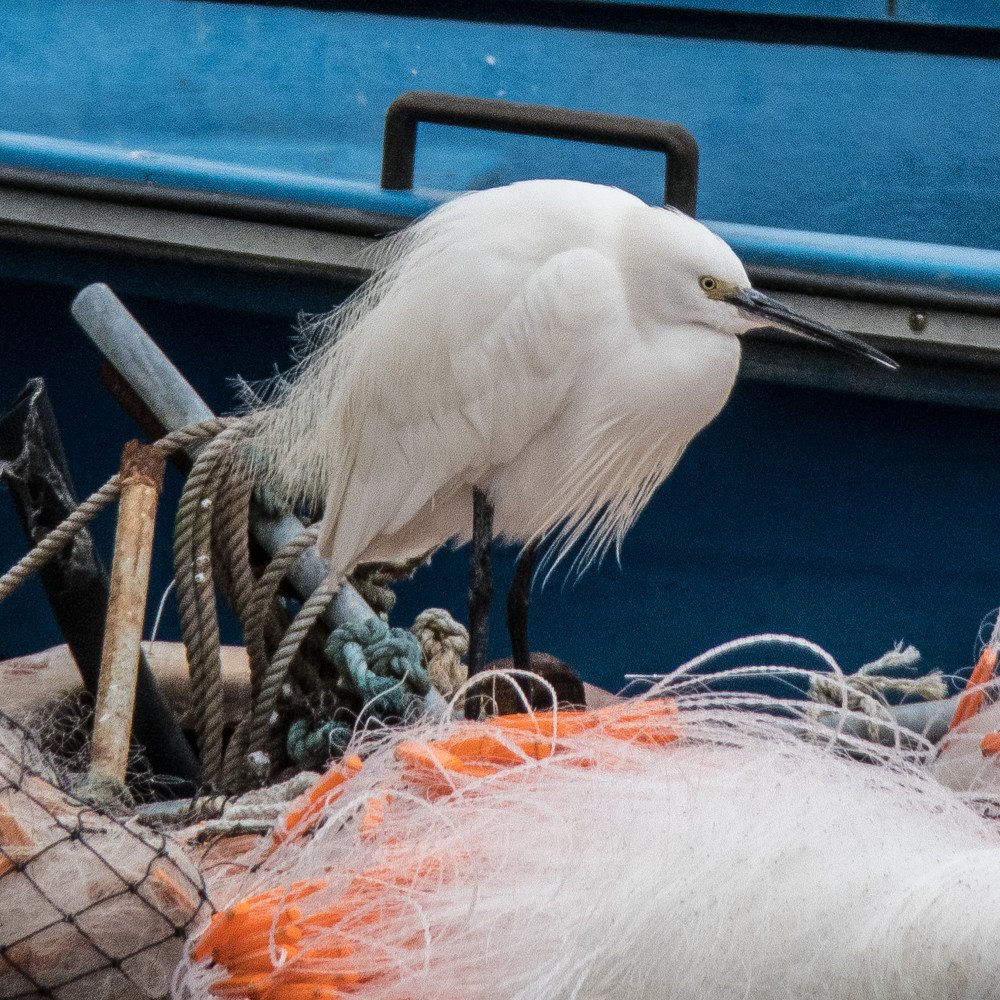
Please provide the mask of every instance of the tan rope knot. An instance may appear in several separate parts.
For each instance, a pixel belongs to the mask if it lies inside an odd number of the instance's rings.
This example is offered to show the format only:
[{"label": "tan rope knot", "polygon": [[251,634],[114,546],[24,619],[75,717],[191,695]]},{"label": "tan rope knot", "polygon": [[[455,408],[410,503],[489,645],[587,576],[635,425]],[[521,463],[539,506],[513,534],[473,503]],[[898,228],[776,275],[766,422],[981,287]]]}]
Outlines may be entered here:
[{"label": "tan rope knot", "polygon": [[453,618],[446,610],[438,608],[428,608],[417,616],[410,630],[419,640],[433,687],[447,699],[468,680],[468,669],[461,659],[469,649],[469,635],[467,629]]},{"label": "tan rope knot", "polygon": [[809,696],[811,700],[836,706],[845,706],[849,711],[861,713],[871,718],[889,722],[895,721],[886,704],[885,696],[890,693],[927,700],[938,700],[947,697],[947,685],[939,670],[927,675],[913,678],[890,676],[888,670],[914,670],[920,659],[920,654],[916,647],[899,645],[876,660],[863,666],[855,673],[838,677],[826,674],[816,674],[810,677]]}]

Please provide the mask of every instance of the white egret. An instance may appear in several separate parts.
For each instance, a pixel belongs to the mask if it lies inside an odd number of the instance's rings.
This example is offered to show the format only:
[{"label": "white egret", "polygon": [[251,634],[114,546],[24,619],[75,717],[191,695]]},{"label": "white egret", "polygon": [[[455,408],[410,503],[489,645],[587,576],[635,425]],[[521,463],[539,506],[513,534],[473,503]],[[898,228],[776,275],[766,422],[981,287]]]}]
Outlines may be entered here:
[{"label": "white egret", "polygon": [[306,328],[298,366],[265,394],[255,450],[262,475],[290,499],[324,508],[319,546],[338,578],[358,564],[415,557],[451,540],[465,542],[472,536],[474,496],[478,497],[479,554],[470,589],[471,670],[482,667],[492,585],[488,570],[490,535],[525,545],[507,610],[516,665],[527,666],[527,598],[538,542],[551,538],[548,558],[554,566],[577,544],[575,566],[581,571],[622,539],[694,436],[718,414],[732,390],[740,359],[739,336],[753,328],[773,325],[896,368],[895,362],[855,337],[797,315],[751,287],[745,269],[731,248],[704,226],[679,211],[653,207],[616,188],[563,180],[536,180],[469,194],[448,202],[387,243],[373,279],[341,307]]}]

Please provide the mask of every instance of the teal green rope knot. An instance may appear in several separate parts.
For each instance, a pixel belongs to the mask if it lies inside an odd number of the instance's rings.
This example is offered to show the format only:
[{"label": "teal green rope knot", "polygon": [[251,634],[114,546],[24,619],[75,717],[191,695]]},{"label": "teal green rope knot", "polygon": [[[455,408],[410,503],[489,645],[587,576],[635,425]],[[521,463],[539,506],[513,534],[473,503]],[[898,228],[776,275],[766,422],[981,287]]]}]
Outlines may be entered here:
[{"label": "teal green rope knot", "polygon": [[353,727],[342,722],[326,721],[311,731],[309,719],[301,718],[292,723],[288,731],[286,745],[288,756],[295,764],[304,769],[322,769],[331,759],[342,757],[353,735]]},{"label": "teal green rope knot", "polygon": [[430,677],[422,662],[422,651],[418,639],[409,631],[389,626],[378,618],[371,618],[361,621],[348,623],[339,627],[330,635],[325,652],[343,680],[366,704],[366,711],[381,717],[406,718],[422,707],[422,699],[431,689]]}]

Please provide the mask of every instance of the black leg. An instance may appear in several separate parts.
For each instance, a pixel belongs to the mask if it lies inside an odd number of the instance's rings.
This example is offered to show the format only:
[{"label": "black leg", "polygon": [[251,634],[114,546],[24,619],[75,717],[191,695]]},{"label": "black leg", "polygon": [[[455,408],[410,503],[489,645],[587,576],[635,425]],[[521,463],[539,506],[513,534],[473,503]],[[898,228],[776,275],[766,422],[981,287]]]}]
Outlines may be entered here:
[{"label": "black leg", "polygon": [[474,489],[473,529],[471,562],[469,582],[469,676],[482,671],[487,661],[490,607],[493,595],[493,583],[491,559],[493,511],[493,503],[486,494],[478,489]]},{"label": "black leg", "polygon": [[512,583],[507,597],[506,612],[506,621],[511,644],[514,669],[527,672],[530,668],[530,652],[528,640],[528,615],[530,600],[530,590],[538,553],[538,541],[529,543],[523,550],[518,558]]}]

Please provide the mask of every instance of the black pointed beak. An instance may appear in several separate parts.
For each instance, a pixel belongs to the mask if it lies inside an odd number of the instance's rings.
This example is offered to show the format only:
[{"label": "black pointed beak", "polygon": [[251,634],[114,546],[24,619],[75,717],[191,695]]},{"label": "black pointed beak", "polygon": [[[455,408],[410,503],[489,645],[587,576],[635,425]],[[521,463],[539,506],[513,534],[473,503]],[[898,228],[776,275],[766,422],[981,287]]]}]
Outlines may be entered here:
[{"label": "black pointed beak", "polygon": [[897,362],[853,335],[810,319],[793,311],[774,299],[754,289],[745,289],[728,296],[724,300],[736,306],[745,317],[764,320],[760,326],[771,326],[791,332],[845,352],[869,359],[893,370],[900,368]]}]

